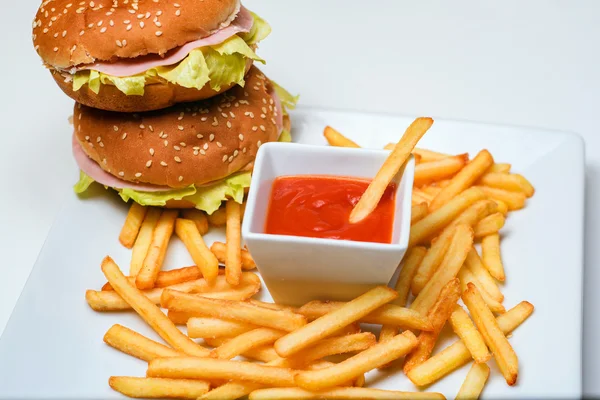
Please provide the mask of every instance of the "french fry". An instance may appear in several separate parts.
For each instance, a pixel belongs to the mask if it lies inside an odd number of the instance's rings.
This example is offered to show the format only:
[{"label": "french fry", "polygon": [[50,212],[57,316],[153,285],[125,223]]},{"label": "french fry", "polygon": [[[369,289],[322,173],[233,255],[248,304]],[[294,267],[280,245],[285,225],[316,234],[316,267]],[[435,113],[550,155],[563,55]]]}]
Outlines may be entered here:
[{"label": "french fry", "polygon": [[[392,303],[405,308],[407,302],[411,284],[413,277],[426,254],[427,250],[423,247],[417,246],[408,250],[400,267],[400,273],[395,286],[398,296]],[[397,326],[383,325],[380,332],[379,339],[380,342],[384,342],[397,335],[399,330]]]},{"label": "french fry", "polygon": [[492,357],[480,333],[476,328],[470,317],[460,305],[456,305],[455,308],[450,317],[450,322],[453,330],[463,342],[471,354],[472,357],[476,363],[485,363]]},{"label": "french fry", "polygon": [[455,399],[458,400],[469,400],[478,399],[490,374],[490,368],[484,363],[473,363]]},{"label": "french fry", "polygon": [[[260,289],[261,282],[256,274],[248,272],[243,274],[242,279],[244,283],[234,290],[230,289],[223,275],[218,276],[215,285],[211,287],[206,282],[204,278],[170,286],[169,288],[182,292],[202,293],[206,297],[234,300],[244,300],[257,293]],[[88,290],[86,293],[86,300],[92,309],[96,311],[118,311],[131,309],[131,306],[117,293],[113,291],[100,291]],[[154,304],[160,304],[160,298],[165,288],[156,288],[142,291],[143,295]]]},{"label": "french fry", "polygon": [[447,225],[440,234],[440,236],[450,234],[458,225],[463,224],[468,225],[474,228],[478,223],[480,221],[490,215],[497,212],[498,208],[497,203],[492,200],[479,200],[469,207]]},{"label": "french fry", "polygon": [[186,336],[164,315],[160,309],[156,306],[141,292],[127,280],[118,267],[110,257],[106,257],[102,263],[102,270],[107,279],[115,290],[142,318],[149,325],[169,344],[175,349],[190,355],[201,357],[209,355],[209,351],[196,343]]},{"label": "french fry", "polygon": [[[246,358],[263,362],[267,363],[276,360],[282,359],[275,351],[272,345],[265,345],[249,349],[242,354]],[[204,340],[206,344],[215,348],[223,345],[232,339],[230,338],[214,338],[216,339],[205,338]],[[277,366],[283,366],[278,364]]]},{"label": "french fry", "polygon": [[468,161],[468,157],[467,153],[462,155],[452,156],[429,162],[421,162],[415,169],[414,184],[416,187],[420,187],[425,184],[432,182],[450,178],[463,168]]},{"label": "french fry", "polygon": [[435,303],[428,312],[428,317],[432,324],[433,330],[429,332],[422,331],[418,337],[418,345],[405,357],[404,372],[406,373],[416,366],[424,362],[431,354],[436,343],[440,333],[446,322],[452,313],[460,296],[460,284],[458,279],[453,279],[443,287]]},{"label": "french fry", "polygon": [[435,196],[435,195],[429,193],[419,188],[415,187],[414,189],[413,187],[413,198],[420,199],[425,199],[428,204],[432,201]]},{"label": "french fry", "polygon": [[271,386],[281,386],[285,387],[294,386],[294,371],[290,369],[272,366],[261,365],[249,362],[196,357],[174,357],[172,358],[161,358],[150,361],[147,372],[147,377],[156,377],[182,379],[233,380],[248,381]]},{"label": "french fry", "polygon": [[162,294],[161,301],[161,305],[170,310],[198,313],[200,315],[249,323],[265,327],[287,331],[293,331],[306,324],[306,318],[301,315],[286,311],[271,310],[244,302],[212,299],[191,295],[173,290],[165,289]]},{"label": "french fry", "polygon": [[[256,325],[239,322],[206,317],[192,317],[186,320],[187,326],[187,333],[190,338],[211,338],[234,337],[258,328]],[[173,321],[170,315],[169,318]],[[171,314],[174,311],[170,311]]]},{"label": "french fry", "polygon": [[334,337],[321,340],[309,348],[297,353],[288,360],[293,367],[302,367],[307,365],[313,361],[321,359],[331,355],[362,351],[367,349],[376,344],[376,339],[373,333],[367,332],[361,332],[344,336]]},{"label": "french fry", "polygon": [[449,247],[440,266],[416,298],[411,305],[411,309],[426,315],[429,310],[435,303],[443,287],[450,281],[455,278],[462,266],[473,243],[473,233],[471,228],[465,225],[459,225],[456,229]]},{"label": "french fry", "polygon": [[428,206],[426,202],[422,202],[412,206],[411,213],[411,225],[412,225],[417,222],[424,218],[427,215],[428,211]]},{"label": "french fry", "polygon": [[285,335],[286,332],[268,328],[257,328],[241,334],[228,341],[224,344],[212,350],[210,356],[214,358],[225,359],[231,359],[253,348],[273,343],[278,339]]},{"label": "french fry", "polygon": [[493,234],[483,238],[481,243],[483,264],[489,272],[491,276],[500,281],[505,281],[505,274],[500,252],[500,239],[498,234]]},{"label": "french fry", "polygon": [[249,299],[248,302],[255,305],[270,309],[295,312],[296,311],[294,307],[282,305],[281,304],[271,303],[261,301],[254,299]]},{"label": "french fry", "polygon": [[205,235],[208,231],[209,227],[208,226],[208,220],[206,215],[203,211],[196,209],[183,209],[182,212],[182,217],[185,219],[194,221],[198,230],[201,235]]},{"label": "french fry", "polygon": [[465,262],[465,266],[481,284],[481,289],[489,294],[495,301],[501,302],[504,300],[504,296],[501,292],[496,282],[489,273],[487,269],[485,268],[481,259],[475,248],[472,248]]},{"label": "french fry", "polygon": [[438,268],[442,261],[450,245],[453,235],[453,231],[452,233],[441,235],[432,241],[432,245],[427,251],[414,276],[411,283],[411,289],[414,296],[417,296],[431,278]]},{"label": "french fry", "polygon": [[313,392],[298,388],[275,388],[259,389],[250,393],[249,400],[298,400],[302,399],[306,400],[315,399],[333,399],[362,400],[367,399],[390,400],[444,400],[445,398],[441,393],[429,392],[413,392],[393,391],[377,389],[354,387],[346,387],[344,388],[333,388],[325,391]]},{"label": "french fry", "polygon": [[313,391],[321,390],[334,387],[353,379],[364,373],[388,363],[406,354],[414,348],[417,344],[417,339],[412,332],[406,331],[384,343],[378,343],[363,351],[329,368],[315,371],[302,371],[297,373],[295,377],[295,383],[302,388]]},{"label": "french fry", "polygon": [[463,267],[457,275],[461,282],[461,287],[463,291],[467,290],[468,284],[471,283],[480,289],[480,293],[489,309],[493,312],[497,313],[501,313],[505,312],[505,308],[501,303],[497,301],[482,288],[483,286],[471,272],[468,268]]},{"label": "french fry", "polygon": [[488,308],[475,285],[469,282],[467,291],[464,292],[462,297],[463,301],[469,310],[475,324],[482,335],[486,343],[494,355],[494,357],[508,385],[512,386],[516,383],[518,372],[518,359],[516,354],[498,324],[492,313]]},{"label": "french fry", "polygon": [[135,241],[138,235],[139,231],[148,209],[145,207],[135,202],[132,202],[125,221],[120,233],[119,238],[120,243],[127,248],[132,248]]},{"label": "french fry", "polygon": [[349,219],[350,223],[356,223],[362,220],[374,210],[389,184],[408,159],[416,144],[432,125],[434,121],[430,118],[417,118],[407,129],[403,136],[392,151],[360,199],[351,212]]},{"label": "french fry", "polygon": [[[215,242],[210,246],[210,251],[215,255],[219,262],[221,264],[225,265],[226,255],[226,247],[225,243],[219,242]],[[247,249],[241,249],[241,254],[242,270],[251,270],[256,268],[256,264]]]},{"label": "french fry", "polygon": [[409,247],[425,243],[432,238],[455,219],[459,215],[474,203],[485,198],[485,194],[480,190],[476,188],[470,188],[461,193],[434,212],[430,208],[430,213],[424,218],[412,226],[409,242]]},{"label": "french fry", "polygon": [[[416,386],[425,386],[435,382],[456,369],[464,365],[472,359],[471,354],[461,339],[430,358],[422,364],[412,369],[407,376]],[[524,301],[496,318],[497,323],[501,330],[505,335],[509,334],[526,320],[532,313],[534,309],[533,305],[528,302]]]},{"label": "french fry", "polygon": [[186,354],[154,341],[130,329],[115,323],[106,333],[103,339],[105,343],[118,350],[124,353],[145,361],[149,361],[156,358],[161,358],[183,356]]},{"label": "french fry", "polygon": [[507,205],[503,201],[496,199],[492,200],[497,204],[497,211],[506,217],[507,215],[509,210]]},{"label": "french fry", "polygon": [[[157,288],[162,288],[198,279],[202,278],[202,275],[199,269],[195,266],[190,266],[177,269],[159,272],[154,287]],[[113,290],[111,285],[107,282],[102,288],[101,291]],[[128,277],[131,283],[135,284],[135,277]]]},{"label": "french fry", "polygon": [[136,277],[136,285],[138,289],[149,289],[153,288],[158,274],[163,264],[166,253],[167,247],[173,231],[178,212],[177,210],[164,210],[161,215],[153,232],[152,240],[145,258],[142,267]]},{"label": "french fry", "polygon": [[432,200],[442,189],[442,188],[438,186],[428,185],[420,187],[420,190],[426,193],[431,196],[432,196]]},{"label": "french fry", "polygon": [[226,255],[225,270],[227,282],[233,286],[238,286],[242,271],[241,260],[241,236],[240,213],[240,205],[232,200],[226,201],[226,216],[227,220],[226,227]]},{"label": "french fry", "polygon": [[477,181],[494,162],[492,155],[487,150],[483,150],[472,160],[453,177],[450,182],[438,195],[430,204],[430,212],[437,210],[450,201]]},{"label": "french fry", "polygon": [[274,347],[278,354],[283,357],[287,357],[301,350],[330,335],[336,331],[350,324],[359,320],[384,304],[389,302],[397,297],[397,293],[389,288],[384,286],[379,286],[370,290],[362,295],[343,305],[336,310],[321,317],[275,341]]},{"label": "french fry", "polygon": [[479,179],[479,184],[490,187],[513,192],[521,192],[527,197],[531,197],[535,194],[535,189],[528,180],[519,174],[498,173],[488,172]]},{"label": "french fry", "polygon": [[474,228],[474,235],[476,239],[479,239],[499,232],[500,229],[504,226],[505,222],[505,218],[502,214],[498,212],[490,215],[484,218],[477,223]]},{"label": "french fry", "polygon": [[428,207],[430,200],[429,198],[424,196],[417,191],[416,192],[413,188],[412,195],[411,205],[425,204]]},{"label": "french fry", "polygon": [[413,154],[418,155],[421,157],[421,162],[424,163],[436,161],[446,158],[451,157],[451,155],[420,148],[416,148],[412,150]]},{"label": "french fry", "polygon": [[130,264],[130,276],[136,277],[142,267],[144,260],[145,259],[152,240],[153,233],[161,214],[161,209],[154,207],[149,207],[147,211],[132,249],[132,256]]},{"label": "french fry", "polygon": [[218,261],[212,252],[208,249],[194,222],[190,220],[177,218],[175,225],[175,231],[177,235],[183,242],[195,263],[199,269],[209,285],[213,285],[216,279],[219,270]]},{"label": "french fry", "polygon": [[211,214],[208,214],[207,217],[209,224],[214,227],[221,227],[226,225],[226,216],[225,205],[220,205],[222,206]]},{"label": "french fry", "polygon": [[490,173],[509,173],[511,169],[511,164],[503,163],[495,163],[485,172]]},{"label": "french fry", "polygon": [[484,186],[476,186],[481,190],[490,198],[497,201],[501,201],[507,205],[509,211],[517,210],[524,208],[526,201],[526,197],[524,193],[517,192],[513,192],[501,189]]},{"label": "french fry", "polygon": [[138,398],[168,398],[195,399],[209,391],[209,382],[199,380],[179,379],[151,378],[128,377],[122,376],[111,376],[109,379],[109,386],[116,391],[129,397]]},{"label": "french fry", "polygon": [[349,139],[333,128],[329,126],[325,126],[323,134],[327,141],[329,145],[333,146],[342,147],[359,148],[360,146],[351,140]]},{"label": "french fry", "polygon": [[[425,315],[410,309],[390,304],[386,304],[360,319],[359,322],[363,323],[396,326],[408,329],[423,330],[432,330],[431,324]],[[322,301],[311,301],[298,309],[297,312],[305,316],[310,319],[315,319],[338,309],[343,305],[348,303],[330,301],[326,302]]]}]

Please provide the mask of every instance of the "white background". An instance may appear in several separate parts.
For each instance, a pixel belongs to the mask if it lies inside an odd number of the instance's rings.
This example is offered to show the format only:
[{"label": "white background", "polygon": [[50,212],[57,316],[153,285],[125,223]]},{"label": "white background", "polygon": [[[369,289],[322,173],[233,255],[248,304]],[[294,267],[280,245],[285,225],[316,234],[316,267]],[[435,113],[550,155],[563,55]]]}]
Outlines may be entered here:
[{"label": "white background", "polygon": [[[306,1],[247,0],[246,4],[270,22],[274,33],[261,45],[260,54],[269,62],[264,71],[294,93],[301,93],[301,104],[531,126],[576,132],[583,136],[587,145],[586,248],[584,338],[584,392],[600,397],[600,346],[597,339],[600,335],[600,268],[600,209],[600,135],[600,54],[598,47],[600,36],[600,1],[508,1],[498,2],[394,1]],[[0,175],[3,184],[0,190],[0,333],[7,321],[55,216],[78,176],[70,151],[70,128],[67,122],[73,104],[56,86],[33,50],[30,37],[31,23],[39,2],[32,0],[15,1],[0,14],[0,112],[3,137],[0,143]],[[552,224],[552,215],[548,215],[548,229],[562,229]],[[566,275],[577,265],[564,265]],[[561,329],[558,314],[556,324],[547,329]],[[544,242],[530,251],[544,251]],[[544,285],[542,277],[530,285]],[[556,293],[556,302],[561,301],[561,293]],[[67,251],[69,238],[65,237]]]}]

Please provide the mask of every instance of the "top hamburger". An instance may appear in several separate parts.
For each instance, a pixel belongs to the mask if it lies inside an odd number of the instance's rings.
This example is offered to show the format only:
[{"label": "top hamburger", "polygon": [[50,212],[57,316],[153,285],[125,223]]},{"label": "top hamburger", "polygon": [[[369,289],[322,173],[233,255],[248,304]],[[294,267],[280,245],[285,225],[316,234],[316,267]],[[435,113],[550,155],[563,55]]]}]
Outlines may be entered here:
[{"label": "top hamburger", "polygon": [[269,24],[246,9],[236,0],[45,0],[41,5],[33,22],[33,41],[35,48],[57,83],[64,92],[78,102],[91,107],[113,111],[133,112],[161,109],[177,103],[206,99],[223,92],[237,84],[243,85],[245,76],[254,60],[263,62],[255,53],[256,44],[270,33]]}]

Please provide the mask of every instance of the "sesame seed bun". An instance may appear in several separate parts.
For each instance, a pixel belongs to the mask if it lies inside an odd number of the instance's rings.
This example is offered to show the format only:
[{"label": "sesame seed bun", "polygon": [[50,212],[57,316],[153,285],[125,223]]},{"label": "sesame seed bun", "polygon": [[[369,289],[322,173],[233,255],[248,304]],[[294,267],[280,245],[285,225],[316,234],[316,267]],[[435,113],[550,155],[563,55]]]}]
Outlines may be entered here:
[{"label": "sesame seed bun", "polygon": [[236,86],[225,93],[200,102],[180,104],[162,110],[136,114],[104,111],[76,104],[73,119],[76,139],[85,153],[105,171],[121,180],[138,183],[143,183],[180,188],[194,184],[199,185],[219,180],[247,168],[254,160],[258,147],[263,143],[277,140],[279,135],[277,103],[271,83],[256,67],[252,67],[247,75],[245,87]]},{"label": "sesame seed bun", "polygon": [[[56,68],[66,68],[81,64],[88,64],[97,60],[108,61],[114,58],[133,58],[147,54],[164,54],[169,50],[187,43],[207,36],[224,24],[228,24],[240,7],[239,0],[131,0],[126,2],[122,0],[45,0],[41,5],[33,22],[33,42],[36,50],[45,63]],[[117,46],[125,40],[126,46]]]},{"label": "sesame seed bun", "polygon": [[[128,96],[122,92],[115,86],[111,84],[102,84],[98,94],[94,93],[87,84],[74,92],[72,82],[66,82],[60,73],[55,70],[51,70],[52,76],[62,91],[77,102],[87,106],[104,110],[124,112],[141,112],[162,109],[183,102],[197,101],[209,98],[224,92],[232,87],[235,83],[223,85],[219,91],[213,90],[208,83],[202,89],[188,88],[171,83],[159,77],[153,78],[155,82],[146,84],[143,95]],[[246,72],[252,65],[252,59],[247,59],[246,64]]]}]

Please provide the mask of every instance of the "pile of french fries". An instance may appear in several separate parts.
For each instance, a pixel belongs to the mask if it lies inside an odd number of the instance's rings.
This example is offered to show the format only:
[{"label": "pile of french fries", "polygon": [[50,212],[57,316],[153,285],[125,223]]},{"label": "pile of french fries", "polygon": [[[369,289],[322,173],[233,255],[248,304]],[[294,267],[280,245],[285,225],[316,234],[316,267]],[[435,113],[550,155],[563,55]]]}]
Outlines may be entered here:
[{"label": "pile of french fries", "polygon": [[[159,343],[117,323],[104,336],[105,344],[148,363],[136,376],[112,376],[108,385],[122,394],[137,398],[233,399],[247,397],[252,400],[283,399],[444,399],[440,393],[391,391],[367,388],[364,374],[403,361],[404,373],[417,389],[429,385],[469,362],[473,363],[456,398],[478,399],[491,372],[487,364],[493,357],[509,386],[517,383],[518,359],[506,337],[532,314],[533,306],[525,300],[506,311],[500,284],[506,277],[500,254],[500,231],[509,212],[524,207],[525,201],[535,190],[524,177],[510,173],[510,165],[495,163],[490,153],[484,150],[470,161],[467,155],[453,156],[415,148],[418,140],[434,122],[417,119],[393,149],[390,157],[355,209],[355,220],[363,219],[378,201],[378,195],[412,152],[417,161],[410,242],[395,288],[376,287],[349,302],[313,301],[296,308],[251,299],[262,288],[260,279],[252,270],[257,267],[247,250],[241,247],[240,227],[244,206],[231,201],[209,216],[197,210],[164,210],[132,204],[120,235],[121,244],[133,250],[128,277],[109,256],[102,261],[102,270],[108,282],[99,291],[87,290],[86,298],[91,308],[97,311],[134,310],[166,343]],[[172,270],[162,270],[168,244],[174,234],[182,240],[196,265]],[[447,321],[457,337],[456,342],[437,353],[431,354]],[[215,242],[209,249],[203,239],[210,226],[226,226],[226,243]],[[330,145],[352,147],[359,146],[328,126],[324,133]],[[370,331],[363,331],[365,324],[382,326],[378,338]],[[473,245],[480,240],[483,258]]]}]

